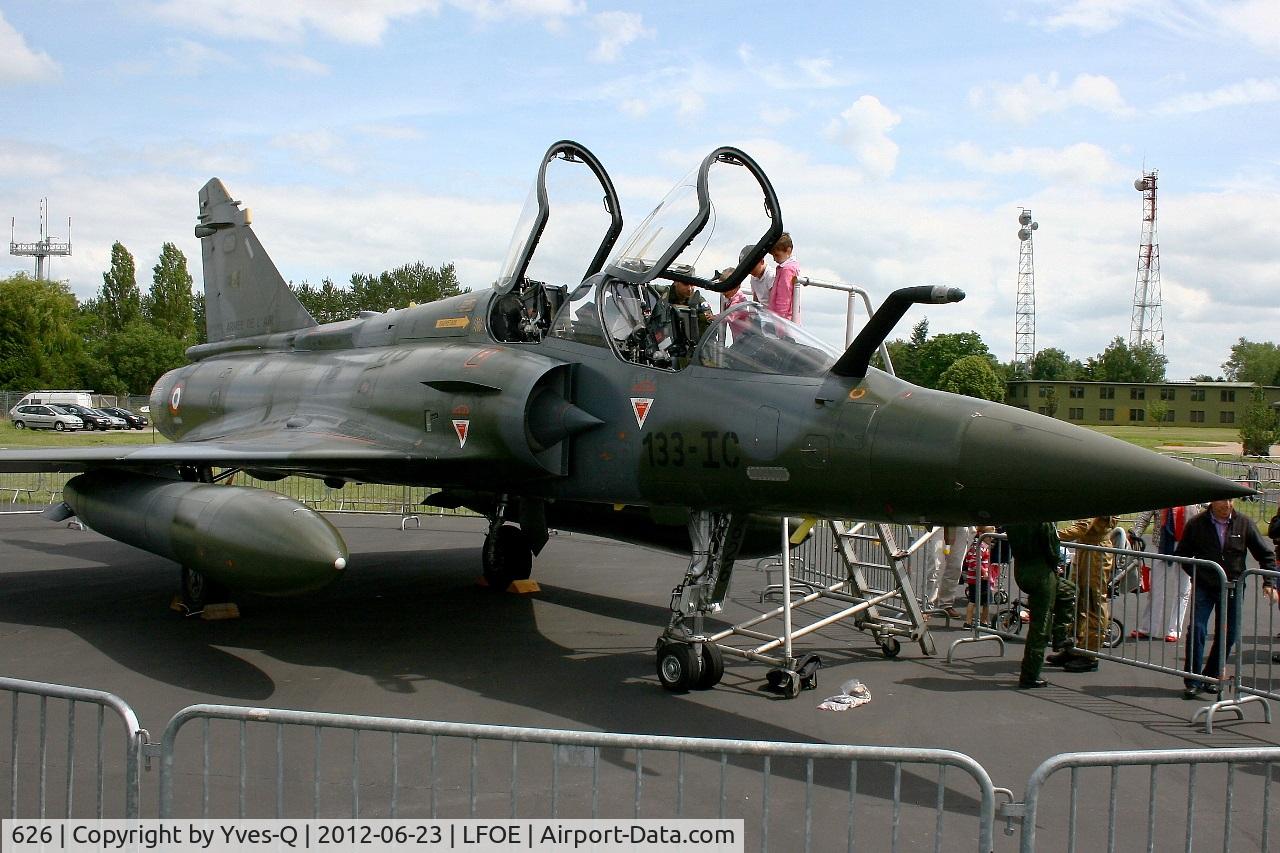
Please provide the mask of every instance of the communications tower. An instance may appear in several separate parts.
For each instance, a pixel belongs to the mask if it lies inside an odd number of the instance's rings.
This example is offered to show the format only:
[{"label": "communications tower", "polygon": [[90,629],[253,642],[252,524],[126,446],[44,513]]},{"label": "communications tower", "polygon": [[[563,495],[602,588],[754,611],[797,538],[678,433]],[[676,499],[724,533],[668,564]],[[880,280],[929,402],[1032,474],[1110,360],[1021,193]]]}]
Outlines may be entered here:
[{"label": "communications tower", "polygon": [[1035,309],[1033,232],[1038,229],[1038,222],[1034,221],[1030,209],[1022,208],[1018,217],[1020,249],[1017,295],[1014,368],[1016,372],[1029,376],[1036,351],[1035,344]]},{"label": "communications tower", "polygon": [[1143,193],[1143,222],[1134,294],[1129,345],[1132,350],[1148,342],[1155,345],[1160,353],[1164,353],[1164,337],[1162,318],[1159,252],[1156,228],[1157,206],[1157,171],[1152,169],[1134,182],[1135,189]]},{"label": "communications tower", "polygon": [[53,256],[69,256],[71,252],[71,218],[67,220],[68,234],[66,242],[53,240],[49,237],[47,227],[47,198],[40,201],[40,239],[33,243],[18,243],[13,238],[15,220],[11,217],[11,234],[10,253],[16,256],[32,256],[36,257],[35,276],[37,280],[48,280],[46,258]]}]

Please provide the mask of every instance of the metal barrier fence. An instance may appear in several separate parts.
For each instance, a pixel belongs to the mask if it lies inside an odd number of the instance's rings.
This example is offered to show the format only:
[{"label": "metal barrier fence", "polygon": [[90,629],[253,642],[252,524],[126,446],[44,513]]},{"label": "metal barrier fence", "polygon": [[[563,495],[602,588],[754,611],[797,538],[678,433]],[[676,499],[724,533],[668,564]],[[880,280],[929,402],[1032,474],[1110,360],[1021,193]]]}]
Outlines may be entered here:
[{"label": "metal barrier fence", "polygon": [[[1249,749],[1192,749],[1058,754],[1042,763],[1030,776],[1023,803],[1001,809],[1011,819],[1022,820],[1021,853],[1035,853],[1038,830],[1055,817],[1065,822],[1066,846],[1054,846],[1072,853],[1078,850],[1194,850],[1217,849],[1229,853],[1237,841],[1247,850],[1270,850],[1270,811],[1273,764],[1280,763],[1280,747]],[[1145,821],[1122,822],[1117,814],[1121,796],[1129,807],[1145,796]],[[1241,785],[1236,782],[1242,767],[1257,776],[1256,785]],[[1067,783],[1051,786],[1050,779],[1061,770],[1069,770]],[[1225,802],[1200,796],[1201,788],[1225,795]],[[1182,767],[1186,773],[1161,772],[1165,767]],[[1098,778],[1105,769],[1108,777]]]},{"label": "metal barrier fence", "polygon": [[[142,748],[149,738],[130,706],[113,694],[89,689],[0,677],[0,692],[10,693],[8,709],[10,735],[7,752],[0,746],[0,756],[8,761],[9,771],[0,788],[7,782],[10,818],[28,816],[69,818],[77,816],[76,808],[90,793],[94,804],[93,817],[105,817],[105,787],[110,776],[116,789],[123,788],[123,812],[119,817],[138,818]],[[123,726],[122,753],[106,756],[105,715],[109,709]],[[34,704],[38,731],[35,743],[21,737],[22,706]],[[82,703],[96,708],[94,727],[88,731],[78,725],[77,709]],[[92,777],[87,777],[75,759],[87,749],[92,749]],[[50,700],[67,702],[65,716],[52,717],[49,707]],[[23,768],[34,768],[36,779],[34,786],[21,786]],[[62,784],[51,791],[50,785],[56,773],[62,776]],[[24,696],[32,698],[34,702],[21,702]],[[63,745],[61,751],[56,750],[55,744]]]},{"label": "metal barrier fence", "polygon": [[[1245,704],[1262,704],[1266,722],[1271,723],[1271,710],[1268,700],[1280,700],[1280,655],[1277,651],[1277,605],[1261,594],[1253,598],[1247,614],[1244,608],[1245,602],[1239,602],[1241,627],[1240,638],[1232,656],[1234,665],[1233,682],[1234,690],[1231,698],[1215,704],[1206,711],[1206,729],[1211,732],[1215,715],[1222,710],[1232,710],[1242,719]],[[1249,589],[1249,578],[1257,578],[1260,583],[1253,585],[1258,592],[1267,581],[1280,589],[1280,572],[1249,568],[1244,573],[1241,580],[1244,589]],[[1251,633],[1244,632],[1247,627],[1253,628]]]},{"label": "metal barrier fence", "polygon": [[[522,728],[198,704],[182,710],[168,723],[160,748],[160,817],[231,813],[241,817],[525,817],[744,818],[748,849],[812,850],[818,841],[827,850],[836,837],[834,816],[841,813],[847,849],[944,849],[956,849],[957,839],[975,839],[981,853],[993,850],[995,789],[986,771],[970,757],[950,750],[745,741]],[[197,760],[180,767],[179,736],[185,725],[200,720]],[[956,790],[949,779],[972,782],[971,790]],[[221,736],[229,729],[234,740],[229,745]]]},{"label": "metal barrier fence", "polygon": [[[190,705],[170,719],[160,744],[152,744],[128,705],[110,693],[0,677],[0,689],[13,694],[10,746],[10,817],[76,816],[77,793],[88,783],[97,790],[95,816],[104,818],[107,783],[124,786],[124,818],[138,818],[142,756],[159,756],[159,817],[520,818],[744,818],[747,849],[964,849],[975,842],[980,853],[994,851],[996,817],[1006,818],[1006,836],[1021,822],[1020,851],[1033,853],[1043,832],[1056,850],[1269,849],[1271,790],[1280,748],[1192,749],[1066,753],[1047,758],[1029,777],[1022,802],[993,784],[987,771],[969,756],[951,750],[743,741],[509,727],[216,705]],[[104,759],[106,709],[121,719],[125,737],[122,768]],[[49,801],[50,743],[65,736],[68,750],[51,770],[65,773],[65,787]],[[40,712],[20,718],[40,731],[34,743],[21,738],[18,697],[36,698]],[[96,733],[76,729],[76,703],[90,703],[98,709]],[[86,739],[97,748],[93,775],[77,772],[76,749]],[[49,700],[70,702],[65,726],[57,726],[47,707]],[[996,793],[1010,800],[996,808]],[[19,786],[34,774],[36,785]]]}]

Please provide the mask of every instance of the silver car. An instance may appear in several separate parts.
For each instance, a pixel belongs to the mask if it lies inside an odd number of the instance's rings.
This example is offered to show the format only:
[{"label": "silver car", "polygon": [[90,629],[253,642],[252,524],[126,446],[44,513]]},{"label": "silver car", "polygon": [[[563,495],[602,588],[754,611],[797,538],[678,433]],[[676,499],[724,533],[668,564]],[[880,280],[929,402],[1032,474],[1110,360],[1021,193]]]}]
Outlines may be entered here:
[{"label": "silver car", "polygon": [[125,419],[103,409],[92,409],[93,413],[106,417],[110,419],[110,429],[127,429],[128,425]]},{"label": "silver car", "polygon": [[80,417],[69,413],[59,407],[41,404],[29,404],[15,407],[9,412],[14,428],[51,429],[58,431],[77,430],[83,429],[84,423]]}]

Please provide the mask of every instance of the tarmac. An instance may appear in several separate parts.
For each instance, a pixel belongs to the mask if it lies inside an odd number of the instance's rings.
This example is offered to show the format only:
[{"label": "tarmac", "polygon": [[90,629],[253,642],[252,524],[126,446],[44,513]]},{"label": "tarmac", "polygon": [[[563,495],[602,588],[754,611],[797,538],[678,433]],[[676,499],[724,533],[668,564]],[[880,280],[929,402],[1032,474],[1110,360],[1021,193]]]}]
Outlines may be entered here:
[{"label": "tarmac", "polygon": [[[950,665],[944,659],[949,644],[969,632],[933,622],[938,655],[924,658],[917,643],[904,642],[899,657],[888,660],[870,637],[845,623],[802,640],[797,650],[818,652],[824,660],[817,688],[789,701],[762,691],[767,666],[728,658],[723,682],[714,689],[677,695],[661,690],[655,673],[654,642],[666,621],[669,592],[681,577],[686,562],[675,556],[582,535],[555,534],[533,567],[541,591],[527,595],[497,594],[477,584],[484,521],[472,518],[423,516],[421,529],[399,530],[399,517],[330,514],[351,547],[350,566],[337,585],[305,598],[241,600],[241,619],[207,622],[170,611],[178,574],[176,565],[123,544],[32,515],[0,514],[0,675],[108,690],[126,699],[155,734],[178,709],[201,702],[504,725],[776,741],[947,748],[970,755],[1019,799],[1031,771],[1052,754],[1076,751],[1270,746],[1280,744],[1280,727],[1264,723],[1258,704],[1241,721],[1223,714],[1211,735],[1188,721],[1202,702],[1184,702],[1178,677],[1105,661],[1096,673],[1073,674],[1046,668],[1050,688],[1015,690],[1022,643],[962,645]],[[757,600],[765,575],[750,562],[738,564],[722,619],[737,623],[767,607]],[[840,714],[816,708],[850,678],[860,679],[871,691],[871,703]]]}]

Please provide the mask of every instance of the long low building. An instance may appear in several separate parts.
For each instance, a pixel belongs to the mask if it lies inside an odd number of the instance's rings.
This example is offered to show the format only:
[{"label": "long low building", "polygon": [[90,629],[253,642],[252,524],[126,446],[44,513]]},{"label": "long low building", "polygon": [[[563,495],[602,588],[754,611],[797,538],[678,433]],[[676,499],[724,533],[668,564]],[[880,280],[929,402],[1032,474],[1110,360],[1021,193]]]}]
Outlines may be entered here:
[{"label": "long low building", "polygon": [[[1244,382],[1201,382],[1127,383],[1080,381],[1017,380],[1008,382],[1006,401],[1009,405],[1079,424],[1142,424],[1157,422],[1171,425],[1236,427],[1240,424],[1258,386]],[[1273,407],[1280,405],[1280,386],[1261,386],[1266,400]]]}]

